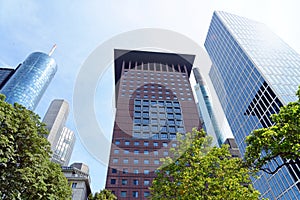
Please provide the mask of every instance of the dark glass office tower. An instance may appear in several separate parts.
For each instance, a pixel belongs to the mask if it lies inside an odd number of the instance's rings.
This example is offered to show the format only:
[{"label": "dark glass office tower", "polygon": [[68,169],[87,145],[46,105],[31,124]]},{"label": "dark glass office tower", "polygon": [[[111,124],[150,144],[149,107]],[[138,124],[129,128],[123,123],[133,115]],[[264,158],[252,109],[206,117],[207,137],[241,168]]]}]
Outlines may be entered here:
[{"label": "dark glass office tower", "polygon": [[[292,101],[297,100],[295,94],[300,83],[300,56],[277,36],[264,24],[231,14],[223,12],[214,12],[205,43],[205,47],[213,63],[210,73],[210,77],[222,106],[242,156],[245,152],[245,138],[252,130],[263,127],[267,127],[271,125],[270,115],[274,113],[278,113],[280,107]],[[272,199],[300,199],[300,194],[299,190],[300,182],[300,173],[298,165],[293,165],[288,167],[284,167],[272,176],[264,173],[260,173],[260,179],[253,181],[255,188],[259,189],[263,196]],[[283,159],[277,159],[278,164],[283,163]],[[269,167],[273,168],[275,163],[271,163]]]},{"label": "dark glass office tower", "polygon": [[147,199],[150,193],[148,189],[155,175],[155,171],[160,165],[160,158],[168,156],[168,152],[169,148],[176,145],[175,141],[177,132],[181,133],[190,132],[194,127],[200,128],[199,118],[189,81],[189,77],[194,59],[193,55],[137,51],[115,50],[115,58],[114,67],[115,71],[116,101],[117,111],[114,126],[106,184],[106,189],[112,190],[115,195],[120,199]]},{"label": "dark glass office tower", "polygon": [[9,79],[12,75],[14,73],[14,69],[8,68],[0,68],[0,91],[1,89],[4,85]]},{"label": "dark glass office tower", "polygon": [[26,107],[27,109],[34,110],[39,102],[46,89],[50,83],[55,74],[57,70],[57,66],[54,59],[47,54],[39,52],[34,52],[28,56],[24,62],[20,65],[18,67],[13,74],[5,84],[2,88],[0,92],[6,96],[6,101],[12,104],[16,102]]}]

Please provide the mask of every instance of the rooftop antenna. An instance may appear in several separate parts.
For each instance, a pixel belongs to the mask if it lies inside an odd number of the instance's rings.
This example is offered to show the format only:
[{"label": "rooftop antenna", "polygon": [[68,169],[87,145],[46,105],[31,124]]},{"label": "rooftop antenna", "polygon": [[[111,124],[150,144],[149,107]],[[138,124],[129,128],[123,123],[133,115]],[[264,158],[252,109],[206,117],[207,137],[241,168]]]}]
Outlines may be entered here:
[{"label": "rooftop antenna", "polygon": [[48,54],[50,57],[52,55],[55,50],[57,46],[55,43]]}]

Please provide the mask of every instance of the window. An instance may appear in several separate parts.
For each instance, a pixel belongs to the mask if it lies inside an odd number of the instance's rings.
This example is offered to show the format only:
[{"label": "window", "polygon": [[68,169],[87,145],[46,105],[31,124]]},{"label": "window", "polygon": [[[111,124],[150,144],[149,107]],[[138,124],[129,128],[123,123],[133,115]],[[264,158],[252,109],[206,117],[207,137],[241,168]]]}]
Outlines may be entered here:
[{"label": "window", "polygon": [[176,139],[176,134],[175,133],[171,133],[170,135],[170,139]]},{"label": "window", "polygon": [[168,139],[168,134],[164,133],[161,134],[161,139]]},{"label": "window", "polygon": [[152,133],[152,139],[158,139],[159,138],[159,134],[158,133],[154,133],[153,135]]},{"label": "window", "polygon": [[115,142],[116,145],[119,145],[120,143],[119,139],[118,141],[117,139]]},{"label": "window", "polygon": [[138,155],[139,154],[139,150],[134,150],[134,154]]},{"label": "window", "polygon": [[150,184],[150,180],[146,179],[145,181],[144,179],[144,185],[147,186]]},{"label": "window", "polygon": [[116,179],[111,179],[111,184],[116,184]]},{"label": "window", "polygon": [[163,155],[166,156],[168,156],[168,151],[164,151]]},{"label": "window", "polygon": [[128,174],[128,169],[126,168],[123,169],[123,174]]},{"label": "window", "polygon": [[147,159],[145,159],[144,162],[144,164],[149,164],[149,160]]},{"label": "window", "polygon": [[150,192],[144,192],[144,197],[149,197],[150,196]]},{"label": "window", "polygon": [[167,142],[163,142],[163,147],[167,147],[168,146]]},{"label": "window", "polygon": [[128,164],[129,160],[127,158],[123,160],[124,165],[125,164]]},{"label": "window", "polygon": [[119,154],[119,150],[117,149],[115,149],[114,152],[114,154]]},{"label": "window", "polygon": [[133,129],[136,131],[140,131],[141,130],[141,126],[139,125],[134,125]]},{"label": "window", "polygon": [[124,154],[129,154],[129,150],[124,150]]},{"label": "window", "polygon": [[137,142],[134,142],[134,146],[139,146],[139,142],[135,141]]},{"label": "window", "polygon": [[122,179],[122,185],[127,185],[128,184],[128,180],[126,179]]},{"label": "window", "polygon": [[178,145],[176,143],[172,143],[172,147],[176,147]]},{"label": "window", "polygon": [[118,158],[114,158],[113,161],[113,163],[118,163]]},{"label": "window", "polygon": [[112,169],[112,173],[117,173],[117,169],[113,168]]},{"label": "window", "polygon": [[130,145],[130,142],[129,141],[125,141],[125,145],[128,145],[126,146]]},{"label": "window", "polygon": [[74,183],[72,183],[72,188],[76,188],[77,187],[77,183],[72,182]]},{"label": "window", "polygon": [[152,153],[154,153],[154,156],[158,156],[158,151],[156,150]]},{"label": "window", "polygon": [[139,170],[138,169],[134,169],[133,172],[134,174],[138,174],[139,172]]},{"label": "window", "polygon": [[154,164],[157,165],[159,165],[159,160],[154,160]]},{"label": "window", "polygon": [[134,191],[132,192],[133,198],[138,198],[138,191]]},{"label": "window", "polygon": [[149,146],[149,142],[145,141],[144,144],[144,146]]},{"label": "window", "polygon": [[147,169],[145,169],[144,172],[144,174],[149,174],[150,171]]},{"label": "window", "polygon": [[138,164],[139,162],[139,160],[138,159],[134,159],[134,164]]},{"label": "window", "polygon": [[149,155],[149,151],[148,150],[144,150],[144,154],[147,155]]},{"label": "window", "polygon": [[133,185],[138,185],[138,179],[134,179],[133,181]]},{"label": "window", "polygon": [[127,192],[125,191],[121,191],[121,197],[126,197],[127,196]]}]

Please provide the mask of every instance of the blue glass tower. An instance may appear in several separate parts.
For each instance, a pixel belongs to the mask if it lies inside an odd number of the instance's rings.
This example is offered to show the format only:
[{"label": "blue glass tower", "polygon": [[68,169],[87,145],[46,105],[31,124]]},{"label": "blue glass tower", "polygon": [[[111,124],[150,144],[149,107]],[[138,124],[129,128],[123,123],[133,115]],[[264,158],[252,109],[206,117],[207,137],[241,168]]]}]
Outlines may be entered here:
[{"label": "blue glass tower", "polygon": [[[264,24],[231,14],[223,12],[214,12],[205,43],[205,47],[213,63],[209,74],[230,126],[242,155],[244,155],[246,146],[245,141],[245,137],[255,129],[272,125],[270,115],[274,113],[278,113],[280,107],[292,101],[297,100],[295,94],[300,83],[300,56],[277,36]],[[300,175],[299,166],[295,165],[283,168],[273,175],[269,175],[265,173],[261,173],[259,179],[253,181],[255,188],[259,189],[263,197],[271,199],[300,199]],[[280,164],[284,161],[280,158],[276,161]],[[274,162],[269,165],[273,167]]]},{"label": "blue glass tower", "polygon": [[57,66],[55,60],[48,55],[44,53],[39,52],[35,52],[30,54],[22,64],[18,66],[14,73],[5,84],[2,88],[0,92],[6,96],[6,101],[12,104],[16,102],[24,106],[28,109],[33,110],[35,109],[45,91],[55,74],[57,70]]},{"label": "blue glass tower", "polygon": [[203,128],[206,132],[208,135],[213,137],[213,140],[212,145],[217,146],[221,146],[225,141],[224,136],[221,132],[217,123],[213,109],[207,89],[199,68],[194,68],[193,71],[197,85],[196,83],[195,88],[194,86],[195,91],[198,101],[198,103],[197,103],[200,116],[203,122]]}]

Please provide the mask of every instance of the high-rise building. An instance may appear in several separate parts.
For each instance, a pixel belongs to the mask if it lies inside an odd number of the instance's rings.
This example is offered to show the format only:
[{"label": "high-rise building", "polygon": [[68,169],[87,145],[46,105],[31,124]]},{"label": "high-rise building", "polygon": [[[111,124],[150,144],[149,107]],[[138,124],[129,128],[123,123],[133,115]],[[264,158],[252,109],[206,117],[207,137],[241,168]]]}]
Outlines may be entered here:
[{"label": "high-rise building", "polygon": [[82,163],[73,163],[70,167],[64,166],[62,167],[62,171],[70,184],[72,188],[72,200],[87,200],[87,199],[90,193],[91,195],[91,190],[90,186],[91,180],[89,174],[89,170],[88,166]]},{"label": "high-rise building", "polygon": [[75,136],[73,132],[65,127],[65,125],[69,112],[69,105],[67,101],[59,99],[54,99],[51,103],[43,119],[43,123],[45,123],[46,127],[49,131],[47,138],[51,145],[52,155],[52,161],[63,165],[67,166],[71,156],[73,149],[75,140]]},{"label": "high-rise building", "polygon": [[215,146],[221,146],[225,141],[224,136],[221,132],[218,125],[213,109],[207,88],[204,80],[200,72],[200,68],[194,68],[193,71],[195,77],[196,83],[194,87],[198,102],[197,104],[200,117],[203,123],[203,128],[206,132],[207,134],[213,138],[212,145]]},{"label": "high-rise building", "polygon": [[115,71],[116,99],[116,105],[117,109],[113,132],[108,171],[106,182],[106,189],[110,190],[120,199],[146,199],[150,194],[149,187],[155,175],[155,171],[160,165],[160,158],[168,156],[168,149],[176,145],[175,141],[177,132],[182,133],[191,132],[193,127],[200,128],[200,121],[189,81],[189,77],[191,72],[194,56],[181,54],[138,51],[119,50],[115,50],[115,58],[114,67]]},{"label": "high-rise building", "polygon": [[18,67],[13,74],[5,84],[0,91],[0,92],[6,96],[6,101],[12,104],[16,102],[26,107],[27,109],[34,110],[38,104],[47,87],[49,85],[57,70],[57,66],[54,59],[47,54],[39,52],[34,52],[28,56],[24,62],[20,65]]},{"label": "high-rise building", "polygon": [[63,127],[63,129],[59,135],[59,139],[52,156],[52,161],[61,164],[59,165],[67,166],[69,163],[73,150],[76,138],[75,135],[75,133],[71,130],[65,127]]},{"label": "high-rise building", "polygon": [[[297,100],[296,93],[300,80],[300,56],[277,36],[264,24],[231,14],[223,12],[214,12],[205,43],[205,47],[212,61],[212,67],[209,74],[234,136],[242,155],[244,155],[246,146],[245,139],[254,129],[271,126],[270,114],[279,112],[280,107],[292,101]],[[300,173],[298,164],[283,168],[273,175],[261,173],[259,179],[253,181],[255,188],[259,189],[263,197],[271,199],[300,199],[300,194],[299,190],[300,182]],[[284,162],[281,158],[277,158],[277,163],[273,162],[270,165],[271,167]]]},{"label": "high-rise building", "polygon": [[1,89],[4,85],[9,79],[14,72],[14,69],[10,68],[0,68],[0,91]]}]

